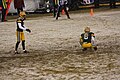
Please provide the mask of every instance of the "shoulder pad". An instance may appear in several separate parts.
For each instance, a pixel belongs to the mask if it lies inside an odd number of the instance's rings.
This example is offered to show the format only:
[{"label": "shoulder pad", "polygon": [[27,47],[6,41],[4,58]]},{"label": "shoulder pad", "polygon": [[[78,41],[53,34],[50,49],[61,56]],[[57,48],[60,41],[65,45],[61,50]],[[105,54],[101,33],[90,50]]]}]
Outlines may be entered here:
[{"label": "shoulder pad", "polygon": [[22,22],[21,18],[19,17],[17,20],[17,22]]},{"label": "shoulder pad", "polygon": [[83,33],[80,35],[83,36],[85,34]]},{"label": "shoulder pad", "polygon": [[93,32],[89,32],[91,34],[95,34]]},{"label": "shoulder pad", "polygon": [[17,20],[17,22],[23,22],[21,20]]},{"label": "shoulder pad", "polygon": [[92,32],[90,32],[91,36],[94,36],[94,33]]}]

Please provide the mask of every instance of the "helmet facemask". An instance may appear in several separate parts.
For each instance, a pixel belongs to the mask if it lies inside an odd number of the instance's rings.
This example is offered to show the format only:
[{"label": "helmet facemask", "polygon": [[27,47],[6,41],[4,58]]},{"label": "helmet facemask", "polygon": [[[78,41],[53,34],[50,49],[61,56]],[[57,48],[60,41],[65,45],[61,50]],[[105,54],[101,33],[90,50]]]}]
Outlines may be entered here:
[{"label": "helmet facemask", "polygon": [[21,11],[19,15],[19,17],[23,20],[27,19],[26,18],[26,13],[23,11]]},{"label": "helmet facemask", "polygon": [[90,32],[90,28],[88,27],[87,27],[84,29],[85,33]]}]

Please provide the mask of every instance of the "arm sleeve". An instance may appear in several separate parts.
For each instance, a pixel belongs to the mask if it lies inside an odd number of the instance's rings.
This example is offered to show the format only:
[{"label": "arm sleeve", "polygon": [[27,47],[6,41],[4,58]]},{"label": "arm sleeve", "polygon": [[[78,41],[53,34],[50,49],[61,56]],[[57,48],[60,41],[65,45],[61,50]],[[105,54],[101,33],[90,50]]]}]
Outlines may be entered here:
[{"label": "arm sleeve", "polygon": [[18,23],[19,28],[23,30],[26,30],[26,27],[24,27],[20,24],[22,23]]}]

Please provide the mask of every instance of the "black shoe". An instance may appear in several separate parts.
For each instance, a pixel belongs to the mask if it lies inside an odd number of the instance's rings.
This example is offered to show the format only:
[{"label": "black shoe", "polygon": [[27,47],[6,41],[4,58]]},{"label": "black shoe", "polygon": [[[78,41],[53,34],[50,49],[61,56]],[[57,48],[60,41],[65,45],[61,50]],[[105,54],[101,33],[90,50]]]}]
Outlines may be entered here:
[{"label": "black shoe", "polygon": [[58,20],[58,18],[55,19]]},{"label": "black shoe", "polygon": [[24,50],[23,51],[24,53],[28,53],[28,51]]},{"label": "black shoe", "polygon": [[70,17],[67,18],[70,19]]},{"label": "black shoe", "polygon": [[15,54],[19,54],[18,51],[15,51]]},{"label": "black shoe", "polygon": [[97,49],[97,47],[94,47],[95,52]]},{"label": "black shoe", "polygon": [[86,51],[87,49],[88,48],[83,48],[82,51]]}]

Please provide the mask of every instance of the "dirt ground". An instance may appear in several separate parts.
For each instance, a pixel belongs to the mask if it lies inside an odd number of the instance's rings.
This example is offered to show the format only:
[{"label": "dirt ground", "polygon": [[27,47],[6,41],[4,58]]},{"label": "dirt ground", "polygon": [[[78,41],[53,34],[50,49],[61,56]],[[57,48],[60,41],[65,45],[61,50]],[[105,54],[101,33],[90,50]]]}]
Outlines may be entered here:
[{"label": "dirt ground", "polygon": [[[81,12],[77,13],[70,13],[70,15],[71,19],[67,19],[65,15],[63,15],[58,19],[60,20],[55,20],[52,16],[29,18],[25,21],[25,25],[31,29],[32,33],[28,34],[30,33],[25,32],[26,40],[26,47],[29,52],[27,55],[22,52],[22,48],[20,44],[19,49],[20,54],[14,54],[14,48],[16,41],[15,28],[16,30],[16,24],[14,19],[7,21],[9,22],[0,23],[0,80],[120,80],[120,10],[113,11],[111,10],[105,10],[107,11],[94,12],[94,16],[90,16],[90,14],[86,12],[86,13]],[[98,47],[98,51],[90,50],[86,50],[88,51],[83,52],[81,47],[79,44],[79,37],[83,30],[86,25],[90,27],[92,32],[94,32],[96,36],[96,42]]]}]

